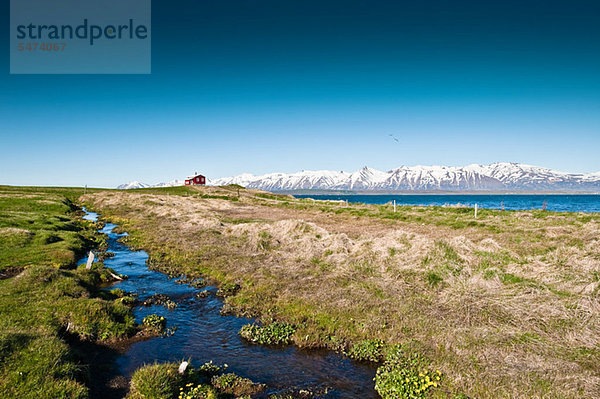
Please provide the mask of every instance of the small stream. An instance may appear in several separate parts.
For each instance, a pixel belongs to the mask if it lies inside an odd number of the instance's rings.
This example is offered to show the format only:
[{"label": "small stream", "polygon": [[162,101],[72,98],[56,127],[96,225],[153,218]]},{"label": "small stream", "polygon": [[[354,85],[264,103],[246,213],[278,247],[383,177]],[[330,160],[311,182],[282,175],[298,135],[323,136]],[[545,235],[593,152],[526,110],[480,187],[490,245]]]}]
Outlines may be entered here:
[{"label": "small stream", "polygon": [[[114,253],[114,257],[104,260],[104,264],[121,274],[128,275],[128,279],[114,284],[110,289],[117,288],[138,294],[138,299],[142,301],[155,294],[165,294],[179,306],[170,311],[163,306],[155,305],[148,307],[136,306],[133,311],[137,322],[141,323],[145,316],[153,313],[166,317],[168,328],[178,327],[172,336],[158,337],[134,343],[126,353],[118,357],[117,364],[121,373],[128,377],[140,366],[157,361],[178,361],[191,358],[192,364],[198,366],[211,360],[216,364],[228,364],[228,371],[268,385],[264,395],[302,389],[320,392],[321,398],[349,398],[366,399],[379,397],[373,388],[375,369],[372,365],[355,362],[335,352],[323,350],[304,350],[291,346],[279,347],[263,346],[246,343],[239,337],[238,332],[243,325],[252,322],[252,319],[230,316],[223,316],[219,312],[224,302],[215,295],[216,288],[208,287],[200,289],[184,284],[179,284],[165,274],[149,270],[146,264],[149,255],[143,251],[133,251],[117,240],[127,234],[112,233],[116,225],[107,223],[101,232],[108,235],[108,251]],[[85,219],[94,221],[98,220],[98,214],[86,211]],[[197,298],[196,293],[207,289],[211,294],[203,298]]]}]

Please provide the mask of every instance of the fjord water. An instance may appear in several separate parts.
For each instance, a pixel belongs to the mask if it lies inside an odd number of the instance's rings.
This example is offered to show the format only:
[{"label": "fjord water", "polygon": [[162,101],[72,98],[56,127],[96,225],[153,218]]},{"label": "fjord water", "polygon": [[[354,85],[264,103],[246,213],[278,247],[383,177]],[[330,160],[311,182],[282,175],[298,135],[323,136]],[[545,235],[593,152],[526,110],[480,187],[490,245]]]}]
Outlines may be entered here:
[{"label": "fjord water", "polygon": [[385,204],[395,200],[398,205],[444,206],[461,204],[472,208],[476,203],[480,208],[495,209],[501,209],[503,204],[505,210],[521,210],[542,209],[546,201],[546,209],[550,211],[567,212],[580,212],[591,213],[600,212],[600,195],[561,195],[553,194],[519,195],[515,194],[471,195],[452,194],[448,195],[423,195],[419,194],[401,195],[356,195],[330,194],[328,195],[293,195],[298,198],[311,198],[321,200],[340,200],[352,203]]},{"label": "fjord water", "polygon": [[[243,341],[238,334],[240,327],[254,320],[232,316],[223,316],[219,312],[223,304],[221,299],[215,296],[216,288],[207,287],[211,294],[204,298],[197,298],[196,294],[202,290],[182,284],[162,273],[149,270],[146,264],[149,255],[143,251],[133,251],[117,240],[125,235],[112,232],[116,225],[107,223],[101,232],[108,235],[108,251],[115,255],[105,260],[104,264],[129,278],[110,287],[136,293],[141,301],[155,294],[165,294],[178,304],[174,310],[167,310],[164,306],[136,307],[134,313],[137,322],[141,323],[145,316],[153,313],[166,317],[168,328],[178,327],[173,336],[153,338],[133,344],[129,350],[117,359],[118,366],[123,375],[130,376],[138,367],[157,361],[179,361],[190,358],[193,364],[198,366],[211,360],[216,364],[228,364],[228,371],[267,385],[265,396],[291,389],[306,389],[318,392],[316,397],[331,398],[379,398],[373,388],[375,369],[372,365],[355,362],[334,352],[322,350],[301,350],[293,346],[279,347],[268,347],[250,344]],[[88,220],[97,220],[98,214],[86,211]]]}]

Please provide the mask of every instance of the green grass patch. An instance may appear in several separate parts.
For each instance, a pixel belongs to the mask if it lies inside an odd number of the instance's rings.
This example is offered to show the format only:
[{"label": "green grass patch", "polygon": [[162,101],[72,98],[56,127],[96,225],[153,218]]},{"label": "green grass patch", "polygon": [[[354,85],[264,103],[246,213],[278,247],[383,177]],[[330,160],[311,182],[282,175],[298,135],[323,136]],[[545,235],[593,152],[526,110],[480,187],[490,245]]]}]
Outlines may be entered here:
[{"label": "green grass patch", "polygon": [[426,273],[426,279],[429,285],[430,285],[434,287],[438,285],[442,282],[443,282],[443,278],[437,273],[432,271],[430,271]]},{"label": "green grass patch", "polygon": [[172,399],[177,398],[181,390],[187,382],[184,376],[178,373],[178,363],[155,363],[155,364],[144,366],[135,371],[130,382],[130,392],[127,398],[134,399]]},{"label": "green grass patch", "polygon": [[80,269],[73,271],[60,270],[47,266],[28,268],[17,277],[0,281],[0,397],[50,397],[73,398],[87,397],[87,388],[82,382],[85,374],[74,357],[73,352],[63,337],[69,335],[81,340],[115,340],[137,332],[136,324],[129,308],[111,300],[102,298],[104,294],[95,288],[95,284],[101,280],[101,271]]},{"label": "green grass patch", "polygon": [[500,276],[501,281],[505,284],[516,284],[521,283],[525,281],[525,279],[521,277],[511,273],[501,273]]},{"label": "green grass patch", "polygon": [[351,358],[357,360],[369,361],[374,362],[378,362],[382,360],[384,356],[384,352],[386,347],[385,343],[379,339],[366,339],[358,342],[351,346],[351,347],[345,354]]},{"label": "green grass patch", "polygon": [[448,243],[439,239],[435,244],[434,248],[423,258],[422,263],[423,266],[428,268],[429,270],[426,276],[428,282],[433,285],[437,285],[446,276],[450,274],[455,275],[459,275],[463,269],[465,261],[461,258],[453,247]]},{"label": "green grass patch", "polygon": [[76,214],[78,209],[71,200],[61,195],[28,192],[24,193],[17,190],[4,192],[0,191],[0,225],[0,272],[5,269],[12,269],[35,265],[51,265],[57,267],[73,267],[78,258],[82,256],[88,249],[102,245],[104,238],[96,233],[97,224],[77,218]]}]

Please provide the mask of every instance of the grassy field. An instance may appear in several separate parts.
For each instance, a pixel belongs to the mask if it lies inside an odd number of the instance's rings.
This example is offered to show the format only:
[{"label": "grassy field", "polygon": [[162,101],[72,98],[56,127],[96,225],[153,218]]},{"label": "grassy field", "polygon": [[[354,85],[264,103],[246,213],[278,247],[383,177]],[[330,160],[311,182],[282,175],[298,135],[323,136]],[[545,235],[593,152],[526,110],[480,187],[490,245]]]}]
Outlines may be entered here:
[{"label": "grassy field", "polygon": [[85,202],[130,233],[129,242],[150,252],[150,267],[175,275],[184,273],[190,277],[206,277],[226,287],[241,286],[226,299],[226,308],[233,313],[257,315],[265,325],[275,321],[294,325],[293,342],[301,346],[325,346],[357,358],[381,361],[377,384],[383,397],[401,397],[404,381],[433,381],[414,397],[451,397],[459,394],[483,398],[555,398],[600,397],[600,215],[530,211],[508,212],[481,209],[477,219],[469,208],[399,206],[397,213],[389,206],[350,204],[306,200],[236,188],[183,188],[101,192],[82,197]]},{"label": "grassy field", "polygon": [[82,256],[86,249],[98,244],[94,240],[98,238],[95,232],[92,228],[73,216],[76,209],[72,201],[84,193],[82,189],[32,188],[15,188],[0,186],[0,273],[16,272],[27,266],[34,265],[49,265],[59,267],[74,266],[77,257]]},{"label": "grassy field", "polygon": [[137,329],[130,310],[109,294],[99,291],[98,285],[111,279],[101,264],[95,264],[93,270],[75,269],[77,259],[91,247],[102,247],[105,238],[96,232],[97,224],[82,220],[78,215],[78,209],[72,201],[83,193],[83,189],[26,188],[0,187],[0,398],[86,398],[90,396],[90,387],[96,382],[90,372],[90,349],[103,342],[114,341],[134,333]]}]

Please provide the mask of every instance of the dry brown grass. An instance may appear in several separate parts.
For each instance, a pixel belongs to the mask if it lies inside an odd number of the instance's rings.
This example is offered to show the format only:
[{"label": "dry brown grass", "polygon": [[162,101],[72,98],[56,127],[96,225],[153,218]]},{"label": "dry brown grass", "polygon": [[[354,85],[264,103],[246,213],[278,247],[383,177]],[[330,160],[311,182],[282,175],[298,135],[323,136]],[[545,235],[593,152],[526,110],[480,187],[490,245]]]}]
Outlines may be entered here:
[{"label": "dry brown grass", "polygon": [[[229,195],[231,200],[125,192],[106,192],[87,196],[83,199],[130,230],[134,243],[149,249],[152,260],[168,269],[239,283],[243,289],[227,303],[236,309],[301,324],[294,341],[300,345],[327,345],[331,347],[365,338],[380,338],[391,344],[417,339],[435,366],[445,373],[449,390],[485,398],[600,397],[600,215],[482,211],[476,222],[470,213],[456,213],[454,209],[405,207],[391,217],[385,207],[297,201],[288,199],[258,198],[256,190],[242,190],[238,199],[236,191],[206,187],[198,193]],[[473,224],[460,227],[464,221]]]}]

